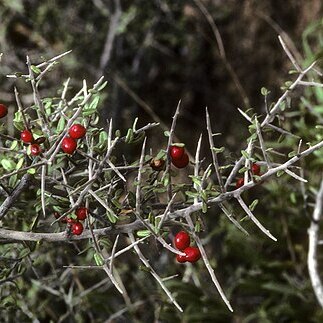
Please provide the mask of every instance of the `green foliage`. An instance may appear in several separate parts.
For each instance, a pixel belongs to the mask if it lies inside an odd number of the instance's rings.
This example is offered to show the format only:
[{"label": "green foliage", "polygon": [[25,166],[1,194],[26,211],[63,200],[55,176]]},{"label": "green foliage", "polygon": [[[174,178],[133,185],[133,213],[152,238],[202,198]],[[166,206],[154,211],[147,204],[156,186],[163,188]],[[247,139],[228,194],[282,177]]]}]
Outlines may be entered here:
[{"label": "green foliage", "polygon": [[[196,198],[201,198],[206,216],[199,214],[195,229],[205,241],[211,262],[235,310],[232,315],[227,311],[211,283],[205,268],[200,263],[189,267],[177,265],[172,256],[160,250],[153,237],[148,238],[143,247],[144,252],[162,277],[179,274],[179,279],[165,282],[184,309],[183,315],[178,313],[155,283],[148,270],[138,266],[135,253],[116,259],[115,265],[133,303],[121,317],[124,321],[201,322],[322,322],[323,315],[315,300],[306,267],[307,245],[307,229],[314,199],[323,166],[322,149],[300,162],[308,182],[305,186],[306,201],[300,183],[283,172],[249,192],[244,193],[244,197],[257,216],[280,239],[276,245],[265,239],[237,205],[231,210],[251,235],[247,238],[215,208],[207,209],[206,199],[219,195],[219,188],[214,184],[203,186],[201,176],[184,177],[178,170],[161,178],[145,164],[142,192],[144,201],[164,198],[170,179],[182,202],[191,203]],[[228,136],[222,139],[238,152],[242,149],[239,140],[232,140],[232,134],[244,137],[246,133],[228,108],[242,104],[230,80],[217,53],[216,43],[204,18],[191,3],[168,1],[155,2],[135,1],[130,4],[122,3],[123,9],[111,60],[106,69],[109,80],[120,74],[129,81],[130,87],[154,107],[159,116],[168,122],[171,109],[180,97],[186,97],[186,108],[177,132],[190,151],[195,144],[194,138],[205,125],[199,117],[198,106],[214,106],[217,130]],[[115,290],[101,269],[80,270],[63,267],[71,264],[101,266],[103,261],[89,240],[71,244],[30,242],[0,245],[0,314],[8,321],[26,322],[34,319],[56,322],[63,317],[79,322],[99,322],[125,307],[124,300]],[[57,114],[63,86],[56,86],[61,76],[72,75],[73,80],[68,88],[68,101],[82,86],[82,77],[96,77],[113,6],[100,11],[95,6],[96,1],[76,2],[53,1],[29,2],[4,0],[0,6],[3,28],[0,32],[1,51],[11,52],[10,69],[0,65],[3,76],[17,69],[25,59],[20,50],[23,43],[48,58],[54,53],[73,48],[73,53],[66,57],[65,63],[55,67],[41,88],[49,96],[42,99],[48,117]],[[277,91],[269,82],[274,79],[276,88],[280,83],[280,67],[281,52],[274,54],[272,46],[263,48],[264,56],[251,55],[245,50],[249,45],[255,53],[254,34],[241,45],[248,29],[257,34],[262,27],[252,13],[252,28],[246,28],[245,11],[241,12],[240,4],[223,4],[210,8],[221,32],[225,31],[224,45],[232,62],[250,95],[261,92],[263,99],[270,100],[276,97]],[[92,98],[84,107],[79,120],[90,120],[91,126],[88,137],[94,140],[93,152],[101,159],[110,143],[104,121],[109,116],[117,116],[115,136],[125,140],[113,160],[120,163],[124,154],[130,166],[138,167],[137,159],[144,133],[134,134],[138,126],[128,116],[140,115],[140,121],[148,117],[138,112],[136,105],[114,84],[103,91],[108,82],[104,82],[95,90],[89,88]],[[38,187],[33,183],[28,188],[3,220],[1,226],[25,231],[58,232],[66,228],[61,224],[50,225],[52,211],[64,212],[71,206],[68,196],[45,195],[45,205],[50,206],[48,218],[43,218]],[[322,140],[323,88],[307,88],[303,97],[282,104],[278,125],[302,138],[301,151],[307,147],[307,143]],[[123,185],[113,186],[98,196],[108,204],[109,211],[104,210],[103,217],[95,222],[96,227],[126,223],[134,218],[136,180],[125,195]],[[311,23],[304,32],[302,42],[305,58],[302,67],[322,57],[322,21]],[[28,166],[20,140],[2,140],[3,147],[9,147],[13,153],[3,153],[0,157],[0,176]],[[279,160],[279,153],[291,157],[298,153],[299,138],[267,131],[269,159]],[[85,97],[83,92],[66,113],[52,122],[53,142],[64,130],[69,118]],[[80,159],[75,161],[59,153],[56,163],[49,167],[49,176],[76,164],[80,173],[86,169]],[[158,131],[152,151],[146,158],[166,158],[165,146],[170,131]],[[215,152],[220,160],[223,173],[228,174],[236,158],[216,140]],[[16,138],[24,126],[21,112],[16,112],[12,123],[17,131],[10,134]],[[19,173],[6,179],[5,186],[11,191],[24,174]],[[112,170],[106,170],[99,185],[119,180]],[[108,255],[112,250],[112,242],[106,237],[100,237],[99,244]],[[28,92],[30,84],[22,77],[17,81],[23,95]],[[240,153],[252,161],[263,160],[259,150],[250,156],[245,150]],[[12,83],[2,77],[2,92],[11,92]],[[71,183],[74,188],[85,183],[84,177],[78,176]],[[28,116],[36,114],[38,107],[28,101]],[[256,128],[253,123],[249,128],[252,141],[257,139]],[[26,171],[39,180],[39,169],[32,167]],[[152,211],[149,203],[143,203],[144,214],[148,218]],[[37,137],[42,135],[38,120],[32,124]],[[88,139],[79,146],[86,153],[90,152]],[[246,113],[251,118],[263,111],[249,109]],[[252,97],[252,106],[262,106],[263,102]],[[149,236],[150,230],[137,231],[137,236]],[[261,43],[265,46],[268,36],[261,34]],[[242,13],[242,23],[237,21],[235,12]],[[40,71],[36,64],[31,68],[38,76]],[[239,173],[244,174],[249,169],[241,166]],[[119,243],[124,247],[128,241],[124,237]],[[172,230],[165,235],[170,243]],[[98,114],[103,115],[103,123],[98,120]],[[92,197],[88,203],[98,205]],[[1,134],[8,128],[1,125]],[[287,81],[283,88],[288,88],[291,83]],[[127,194],[128,204],[122,202]],[[254,73],[255,66],[262,66]],[[214,173],[207,175],[214,180]],[[228,166],[222,163],[227,158]],[[155,227],[159,224],[151,219]]]}]

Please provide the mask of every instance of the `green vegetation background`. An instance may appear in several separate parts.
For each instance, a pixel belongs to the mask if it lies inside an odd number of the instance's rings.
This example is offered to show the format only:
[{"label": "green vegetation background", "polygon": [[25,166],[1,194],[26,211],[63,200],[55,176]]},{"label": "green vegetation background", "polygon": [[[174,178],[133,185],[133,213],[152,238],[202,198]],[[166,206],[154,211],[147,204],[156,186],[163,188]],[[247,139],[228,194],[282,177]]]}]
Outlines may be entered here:
[{"label": "green vegetation background", "polygon": [[[0,79],[0,100],[14,109],[13,81],[4,77],[6,73],[25,70],[25,55],[29,54],[35,62],[42,56],[49,58],[70,49],[74,50],[51,75],[41,90],[44,96],[56,94],[60,84],[70,75],[74,86],[79,85],[84,77],[90,84],[102,74],[109,80],[101,110],[102,120],[112,117],[117,128],[126,129],[138,115],[141,123],[154,121],[153,113],[168,126],[177,103],[181,98],[183,108],[176,134],[193,153],[201,131],[205,133],[205,106],[209,107],[214,131],[224,133],[216,138],[218,146],[227,146],[227,159],[234,161],[248,135],[247,124],[237,111],[237,107],[245,108],[251,107],[259,114],[264,113],[264,99],[260,92],[261,86],[271,90],[269,101],[275,101],[281,92],[280,86],[292,77],[288,73],[291,66],[277,39],[277,33],[286,33],[292,40],[298,57],[304,66],[322,52],[322,4],[320,0],[298,1],[245,0],[241,1],[202,1],[213,18],[221,34],[226,54],[226,60],[221,57],[211,26],[194,1],[148,0],[121,1],[121,15],[108,63],[103,67],[100,63],[116,2],[100,0],[85,1],[17,0],[3,0],[0,4],[0,51],[4,53]],[[205,218],[206,231],[202,234],[217,274],[235,310],[232,315],[227,311],[201,263],[191,266],[190,281],[181,280],[185,271],[151,239],[146,253],[162,277],[179,274],[179,278],[167,284],[185,310],[182,316],[167,301],[164,295],[147,272],[139,270],[135,255],[121,258],[117,265],[132,302],[144,302],[111,322],[249,322],[323,322],[323,314],[315,299],[309,279],[306,265],[307,249],[307,231],[311,206],[305,207],[299,184],[285,175],[274,179],[245,195],[250,201],[259,198],[256,214],[279,240],[274,243],[262,235],[251,225],[245,224],[252,234],[248,239],[229,224],[217,208],[213,208]],[[0,245],[1,255],[20,257],[24,259],[15,270],[22,274],[14,282],[0,285],[0,322],[73,322],[102,322],[124,307],[124,300],[108,282],[88,293],[83,291],[107,278],[102,271],[67,271],[61,266],[69,264],[89,264],[94,262],[88,253],[77,255],[87,245],[31,244]],[[323,92],[308,90],[303,97],[315,107],[316,115],[310,114],[301,101],[295,102],[295,110],[300,112],[284,125],[309,141],[317,137],[307,129],[323,117]],[[306,187],[309,203],[313,203],[323,164],[322,152],[304,161],[305,175],[309,182]],[[165,139],[160,131],[149,142],[157,151],[165,146]],[[12,270],[11,264],[0,258],[0,282]],[[239,91],[227,67],[229,61],[243,89]],[[21,93],[26,104],[32,100],[26,86]],[[295,144],[284,137],[281,145],[288,147]]]}]

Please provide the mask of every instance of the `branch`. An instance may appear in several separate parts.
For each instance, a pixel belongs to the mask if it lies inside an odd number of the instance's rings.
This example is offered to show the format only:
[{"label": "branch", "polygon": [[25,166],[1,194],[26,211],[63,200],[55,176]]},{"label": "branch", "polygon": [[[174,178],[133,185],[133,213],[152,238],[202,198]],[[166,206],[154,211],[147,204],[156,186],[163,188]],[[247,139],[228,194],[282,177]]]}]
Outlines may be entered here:
[{"label": "branch", "polygon": [[21,179],[11,194],[11,195],[6,198],[0,207],[0,220],[5,216],[8,211],[13,205],[16,201],[21,193],[29,186],[31,179],[31,175],[27,172]]},{"label": "branch", "polygon": [[319,274],[317,256],[317,247],[319,240],[319,223],[321,215],[323,208],[323,180],[322,178],[320,189],[317,195],[316,200],[315,206],[312,219],[311,224],[308,230],[309,242],[308,256],[307,261],[309,274],[314,292],[319,303],[323,309],[323,288],[321,280]]}]

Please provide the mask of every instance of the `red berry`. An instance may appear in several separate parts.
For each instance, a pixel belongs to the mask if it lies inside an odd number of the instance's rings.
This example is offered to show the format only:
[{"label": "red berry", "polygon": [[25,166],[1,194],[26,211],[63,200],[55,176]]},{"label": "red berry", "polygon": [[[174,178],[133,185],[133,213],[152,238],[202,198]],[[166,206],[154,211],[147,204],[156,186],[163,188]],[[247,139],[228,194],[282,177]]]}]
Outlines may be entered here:
[{"label": "red berry", "polygon": [[177,233],[174,240],[174,244],[177,249],[182,250],[186,249],[190,244],[190,237],[188,233],[184,231],[181,231]]},{"label": "red berry", "polygon": [[72,224],[71,231],[73,235],[81,235],[83,231],[84,227],[83,229],[83,226],[81,222],[76,222]]},{"label": "red berry", "polygon": [[86,128],[80,124],[75,124],[70,127],[69,132],[70,137],[74,139],[79,139],[85,136],[86,132]]},{"label": "red berry", "polygon": [[172,146],[170,148],[170,156],[172,160],[178,160],[182,159],[183,156],[185,152],[185,148],[184,147]]},{"label": "red berry", "polygon": [[243,186],[244,184],[244,178],[239,178],[236,183],[236,189],[237,189]]},{"label": "red berry", "polygon": [[183,256],[177,254],[176,256],[176,260],[180,263],[185,263],[187,261],[186,256],[187,255]]},{"label": "red berry", "polygon": [[76,214],[78,220],[85,220],[88,214],[88,209],[86,207],[83,207],[76,209],[75,215]]},{"label": "red berry", "polygon": [[38,156],[41,152],[42,151],[41,147],[37,144],[33,144],[30,146],[31,152],[31,154],[34,156]]},{"label": "red berry", "polygon": [[252,164],[251,170],[253,174],[259,176],[260,174],[261,169],[259,165],[254,163],[255,164]]},{"label": "red berry", "polygon": [[198,248],[196,247],[187,247],[184,251],[184,252],[186,255],[186,261],[193,263],[197,261],[201,258],[201,254]]},{"label": "red berry", "polygon": [[32,133],[27,129],[26,129],[22,131],[20,135],[21,139],[24,143],[32,143],[34,140]]},{"label": "red berry", "polygon": [[72,224],[77,222],[77,220],[73,218],[69,217],[66,217],[65,219],[66,223]]},{"label": "red berry", "polygon": [[2,118],[6,116],[8,112],[8,110],[7,108],[4,104],[0,104],[0,118]]},{"label": "red berry", "polygon": [[75,140],[73,138],[69,137],[65,137],[62,141],[61,146],[62,149],[65,153],[70,154],[72,155],[76,149],[77,148],[77,144]]},{"label": "red berry", "polygon": [[172,161],[173,165],[177,167],[178,168],[185,168],[189,163],[189,158],[187,154],[185,153],[184,153],[181,159],[173,159]]}]

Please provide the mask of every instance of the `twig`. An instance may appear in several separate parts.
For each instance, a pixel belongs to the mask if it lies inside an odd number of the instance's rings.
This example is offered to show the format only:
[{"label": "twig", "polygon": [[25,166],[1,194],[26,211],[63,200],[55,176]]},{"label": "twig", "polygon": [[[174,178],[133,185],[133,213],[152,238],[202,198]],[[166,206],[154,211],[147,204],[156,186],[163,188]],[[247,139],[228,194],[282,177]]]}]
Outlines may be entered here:
[{"label": "twig", "polygon": [[146,222],[141,216],[141,187],[142,171],[145,153],[146,139],[145,137],[143,144],[139,163],[139,167],[137,179],[136,198],[136,210],[135,214],[137,218],[153,235],[165,248],[172,252],[176,254],[182,255],[186,255],[184,253],[178,250],[167,244],[165,240],[159,235],[156,232],[154,227],[152,227],[148,221]]},{"label": "twig", "polygon": [[276,241],[278,240],[270,233],[270,231],[265,228],[258,220],[253,214],[251,211],[242,199],[240,195],[237,195],[236,198],[239,203],[249,217],[263,233],[273,240]]},{"label": "twig", "polygon": [[249,236],[249,234],[240,224],[233,216],[233,213],[227,210],[223,203],[219,203],[219,206],[223,212],[232,223],[241,231],[246,235]]},{"label": "twig", "polygon": [[[172,185],[170,171],[171,166],[171,162],[170,149],[173,142],[174,134],[178,116],[179,116],[181,101],[179,101],[174,115],[173,118],[172,124],[170,129],[169,134],[168,142],[166,150],[167,153],[166,168],[163,175],[162,180],[162,182],[167,175],[168,179],[167,190],[168,198],[168,203],[172,198],[172,194],[173,196],[172,189]],[[170,210],[172,211],[172,206],[170,206]]]},{"label": "twig", "polygon": [[16,201],[22,192],[30,185],[31,175],[27,172],[21,179],[19,183],[18,183],[13,191],[4,201],[1,205],[0,208],[0,220],[3,218]]},{"label": "twig", "polygon": [[261,149],[264,159],[266,163],[266,165],[268,169],[272,167],[271,166],[270,163],[268,159],[265,144],[262,135],[260,125],[257,118],[255,118],[256,130],[257,134]]},{"label": "twig", "polygon": [[[140,249],[138,246],[139,245],[134,245],[134,248],[139,258],[142,262],[149,270],[150,274],[154,277],[166,294],[170,300],[180,312],[183,312],[183,310],[172,295],[171,293],[165,285],[163,281],[156,272],[153,268],[149,263],[149,261],[145,258]],[[129,233],[129,237],[130,237],[132,243],[136,242],[135,241],[134,235],[131,233]]]},{"label": "twig", "polygon": [[262,121],[261,126],[262,127],[263,127],[269,123],[271,123],[272,120],[274,116],[280,108],[281,103],[286,99],[288,95],[299,83],[307,73],[308,72],[313,68],[316,63],[316,61],[313,62],[313,63],[309,65],[306,69],[302,71],[294,82],[289,87],[277,101],[270,111],[266,116],[264,120]]},{"label": "twig", "polygon": [[236,87],[240,95],[246,106],[250,105],[249,104],[249,99],[236,73],[232,67],[226,56],[226,55],[221,35],[217,26],[216,25],[212,16],[209,12],[206,7],[202,2],[201,0],[194,0],[195,3],[201,11],[207,20],[211,28],[216,40],[219,52],[220,57],[224,64]]},{"label": "twig", "polygon": [[108,32],[106,36],[104,47],[103,51],[100,58],[100,68],[99,73],[101,74],[104,69],[108,64],[110,59],[114,41],[115,38],[117,33],[117,29],[122,12],[121,9],[120,0],[114,0],[114,3],[115,9],[111,16],[110,21]]},{"label": "twig", "polygon": [[211,265],[209,261],[203,245],[198,235],[195,234],[194,229],[194,225],[189,213],[186,213],[186,214],[185,218],[191,229],[191,232],[196,242],[198,248],[199,248],[202,258],[207,269],[213,282],[221,297],[224,302],[230,311],[233,312],[233,311],[232,307],[223,290],[218,280],[215,275],[214,270]]},{"label": "twig", "polygon": [[211,125],[210,118],[207,107],[206,109],[206,120],[208,135],[209,143],[212,156],[213,164],[216,174],[218,182],[219,185],[222,192],[226,191],[225,190],[223,183],[222,176],[220,169],[218,160],[216,152],[214,150],[214,145],[213,134]]},{"label": "twig", "polygon": [[317,300],[323,309],[323,288],[319,273],[318,265],[317,252],[317,247],[319,240],[319,223],[321,216],[323,208],[323,180],[321,180],[321,185],[316,197],[316,201],[312,219],[311,224],[308,230],[309,242],[307,262],[309,274],[314,292],[316,296]]}]

